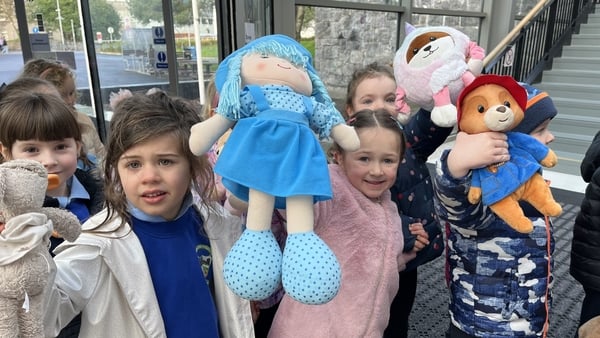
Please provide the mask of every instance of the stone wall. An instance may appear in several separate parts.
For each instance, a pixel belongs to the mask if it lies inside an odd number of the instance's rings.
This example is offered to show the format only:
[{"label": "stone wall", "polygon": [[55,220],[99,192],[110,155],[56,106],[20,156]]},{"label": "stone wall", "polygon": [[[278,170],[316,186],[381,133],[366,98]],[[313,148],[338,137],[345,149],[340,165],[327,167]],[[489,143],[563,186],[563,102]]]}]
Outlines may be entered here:
[{"label": "stone wall", "polygon": [[397,15],[392,13],[322,8],[315,8],[315,66],[322,80],[327,87],[332,98],[337,101],[345,99],[346,87],[354,70],[374,61],[392,62],[397,46]]}]

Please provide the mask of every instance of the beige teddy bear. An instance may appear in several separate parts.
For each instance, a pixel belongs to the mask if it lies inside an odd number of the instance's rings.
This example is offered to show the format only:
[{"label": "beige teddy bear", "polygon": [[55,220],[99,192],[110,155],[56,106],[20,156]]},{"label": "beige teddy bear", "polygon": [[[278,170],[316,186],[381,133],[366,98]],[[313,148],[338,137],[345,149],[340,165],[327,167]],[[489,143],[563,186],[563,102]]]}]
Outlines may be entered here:
[{"label": "beige teddy bear", "polygon": [[50,275],[56,267],[48,251],[49,245],[49,238],[53,230],[57,231],[65,240],[74,241],[81,233],[81,226],[76,216],[66,210],[42,207],[48,185],[58,184],[57,175],[49,175],[40,163],[30,160],[11,160],[0,165],[0,212],[4,228],[0,234],[0,337],[43,337],[43,313],[44,293]]},{"label": "beige teddy bear", "polygon": [[600,336],[600,316],[596,316],[586,322],[579,328],[578,333],[579,337],[582,338],[599,338]]}]

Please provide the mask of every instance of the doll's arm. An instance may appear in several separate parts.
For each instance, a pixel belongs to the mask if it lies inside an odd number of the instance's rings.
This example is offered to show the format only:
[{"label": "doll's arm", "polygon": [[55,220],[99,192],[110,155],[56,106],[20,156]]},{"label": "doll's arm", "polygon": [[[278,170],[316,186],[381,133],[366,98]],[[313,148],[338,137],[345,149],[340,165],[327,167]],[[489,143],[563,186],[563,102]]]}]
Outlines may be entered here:
[{"label": "doll's arm", "polygon": [[358,150],[360,147],[360,142],[357,134],[353,127],[343,124],[338,124],[331,129],[331,138],[341,147],[345,150],[350,152]]},{"label": "doll's arm", "polygon": [[224,134],[229,128],[233,126],[234,122],[218,114],[215,114],[210,118],[202,122],[195,124],[191,129],[191,133],[189,141],[189,145],[191,150],[195,155],[199,156],[207,152],[220,136]]}]

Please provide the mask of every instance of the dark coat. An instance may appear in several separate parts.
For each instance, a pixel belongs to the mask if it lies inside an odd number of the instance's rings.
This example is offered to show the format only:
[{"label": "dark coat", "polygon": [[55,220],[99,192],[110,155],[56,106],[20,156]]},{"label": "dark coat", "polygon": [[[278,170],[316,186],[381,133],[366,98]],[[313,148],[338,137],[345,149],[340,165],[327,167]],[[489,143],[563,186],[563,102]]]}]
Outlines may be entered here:
[{"label": "dark coat", "polygon": [[582,201],[580,211],[575,220],[573,231],[572,249],[571,254],[570,272],[573,277],[582,284],[584,288],[590,288],[600,293],[600,132],[598,132],[588,150],[581,164],[581,175],[584,181],[589,183],[586,189],[585,195]]},{"label": "dark coat", "polygon": [[[90,200],[86,202],[86,206],[91,216],[97,213],[103,209],[105,200],[104,195],[103,184],[100,179],[90,172],[78,168],[75,172],[75,176],[83,186],[90,196]],[[59,208],[59,201],[55,198],[48,196],[46,196],[43,207],[52,207]],[[51,237],[51,244],[50,253],[63,241],[62,238]]]},{"label": "dark coat", "polygon": [[399,166],[396,181],[391,188],[392,199],[396,204],[402,220],[404,243],[404,252],[412,251],[416,238],[409,232],[408,225],[420,220],[429,235],[430,245],[417,253],[417,257],[408,262],[406,269],[408,271],[436,258],[444,251],[444,241],[440,225],[436,218],[433,203],[433,190],[432,181],[426,159],[443,143],[454,128],[445,128],[434,125],[430,118],[430,112],[421,109],[408,123],[404,128],[404,132],[407,144],[404,158]]}]

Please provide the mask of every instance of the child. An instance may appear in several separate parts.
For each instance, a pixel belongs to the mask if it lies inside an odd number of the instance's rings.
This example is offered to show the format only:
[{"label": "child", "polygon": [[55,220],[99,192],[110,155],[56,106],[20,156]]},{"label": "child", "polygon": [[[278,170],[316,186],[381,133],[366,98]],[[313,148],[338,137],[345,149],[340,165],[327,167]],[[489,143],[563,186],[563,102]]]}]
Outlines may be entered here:
[{"label": "child", "polygon": [[[580,327],[597,316],[596,322],[600,323],[600,257],[598,253],[600,249],[600,214],[597,206],[600,201],[600,132],[597,132],[581,163],[581,176],[585,182],[589,183],[586,189],[584,198],[581,204],[580,211],[575,220],[573,231],[573,236],[571,254],[570,273],[583,287],[585,294],[582,304],[579,325]],[[592,332],[590,327],[589,332]]]},{"label": "child", "polygon": [[[64,208],[74,213],[83,224],[90,216],[101,210],[104,200],[100,181],[89,173],[77,168],[78,155],[81,150],[81,136],[78,125],[69,108],[57,95],[42,93],[44,89],[37,93],[33,87],[32,91],[18,90],[12,90],[2,97],[0,109],[0,139],[2,156],[7,160],[18,159],[32,159],[41,162],[49,172],[58,174],[61,184],[57,187],[48,191],[44,206]],[[53,237],[51,251],[63,240]]]},{"label": "child", "polygon": [[[43,207],[55,207],[68,210],[75,214],[81,223],[85,222],[90,216],[100,211],[104,202],[102,185],[98,178],[88,172],[77,168],[78,159],[81,152],[81,136],[78,125],[70,109],[56,93],[53,86],[47,87],[44,80],[37,79],[20,78],[11,83],[3,93],[0,110],[0,138],[2,157],[7,160],[18,159],[33,159],[43,164],[49,173],[57,173],[60,179],[60,186],[48,190]],[[79,321],[77,316],[58,337],[78,336]],[[49,249],[51,253],[63,240],[55,235],[50,238],[51,244]],[[29,92],[25,90],[26,85],[30,86]]]},{"label": "child", "polygon": [[[435,186],[435,206],[440,219],[446,226],[447,238],[447,279],[450,291],[450,304],[449,308],[451,323],[447,337],[503,337],[507,335],[522,337],[538,337],[547,335],[551,292],[554,243],[552,225],[549,220],[528,204],[521,203],[525,215],[533,221],[534,228],[531,233],[519,233],[511,228],[488,208],[480,203],[470,204],[467,199],[470,182],[469,170],[509,160],[506,134],[493,132],[470,135],[459,132],[453,149],[444,151],[438,164]],[[528,100],[524,119],[513,131],[528,133],[542,143],[549,144],[554,138],[548,128],[550,120],[558,113],[548,94],[528,85],[524,85],[528,93]]]},{"label": "child", "polygon": [[[410,228],[413,223],[421,223],[427,232],[430,244],[418,252],[416,258],[409,262],[406,269],[401,272],[399,289],[390,309],[390,319],[385,332],[385,337],[408,337],[408,322],[416,294],[417,284],[417,267],[440,256],[444,247],[440,224],[434,216],[433,191],[430,174],[427,165],[427,159],[445,140],[453,129],[435,126],[429,117],[429,112],[421,110],[408,122],[404,129],[407,145],[404,157],[400,163],[394,184],[391,188],[392,199],[396,204],[402,220],[405,252],[411,251],[416,243],[416,237],[411,234]],[[396,84],[392,68],[382,63],[374,62],[354,72],[348,86],[345,113],[352,118],[356,112],[362,109],[384,109],[395,116]]]},{"label": "child", "polygon": [[[116,337],[253,337],[250,304],[232,294],[223,282],[222,267],[224,256],[241,232],[241,221],[210,201],[213,181],[211,168],[205,156],[196,157],[189,151],[188,142],[191,126],[202,119],[183,99],[170,98],[161,91],[150,95],[134,94],[118,103],[112,119],[104,171],[107,207],[84,224],[82,234],[76,242],[63,244],[57,248],[55,259],[57,272],[49,294],[45,322],[46,336],[53,336],[78,312],[82,313],[80,337],[95,337],[109,335]],[[200,195],[202,203],[192,203],[192,189]]]},{"label": "child", "polygon": [[20,77],[8,84],[3,87],[0,91],[0,102],[4,96],[5,97],[16,91],[27,91],[40,93],[51,94],[60,97],[60,94],[53,84],[45,80],[39,78],[31,77]]},{"label": "child", "polygon": [[20,77],[38,77],[48,81],[56,87],[64,101],[72,108],[72,112],[76,118],[81,130],[84,149],[91,158],[93,163],[99,163],[102,159],[105,153],[104,146],[100,139],[95,126],[89,116],[76,110],[75,106],[77,95],[75,84],[75,75],[71,69],[65,64],[59,61],[42,59],[32,59],[25,64]]},{"label": "child", "polygon": [[[414,249],[409,253],[402,253],[403,239],[400,220],[395,204],[391,201],[389,189],[395,181],[397,170],[405,149],[404,138],[400,124],[384,110],[365,110],[356,113],[347,123],[356,129],[360,142],[360,150],[345,153],[338,144],[333,145],[334,158],[337,164],[330,164],[329,169],[333,190],[333,199],[315,204],[315,232],[330,246],[340,263],[342,272],[341,287],[338,294],[330,302],[320,305],[304,305],[285,294],[276,314],[269,336],[274,337],[381,337],[388,322],[390,304],[398,289],[398,271],[402,270],[409,259],[415,256]],[[422,228],[414,231],[420,237],[427,236]]]}]

